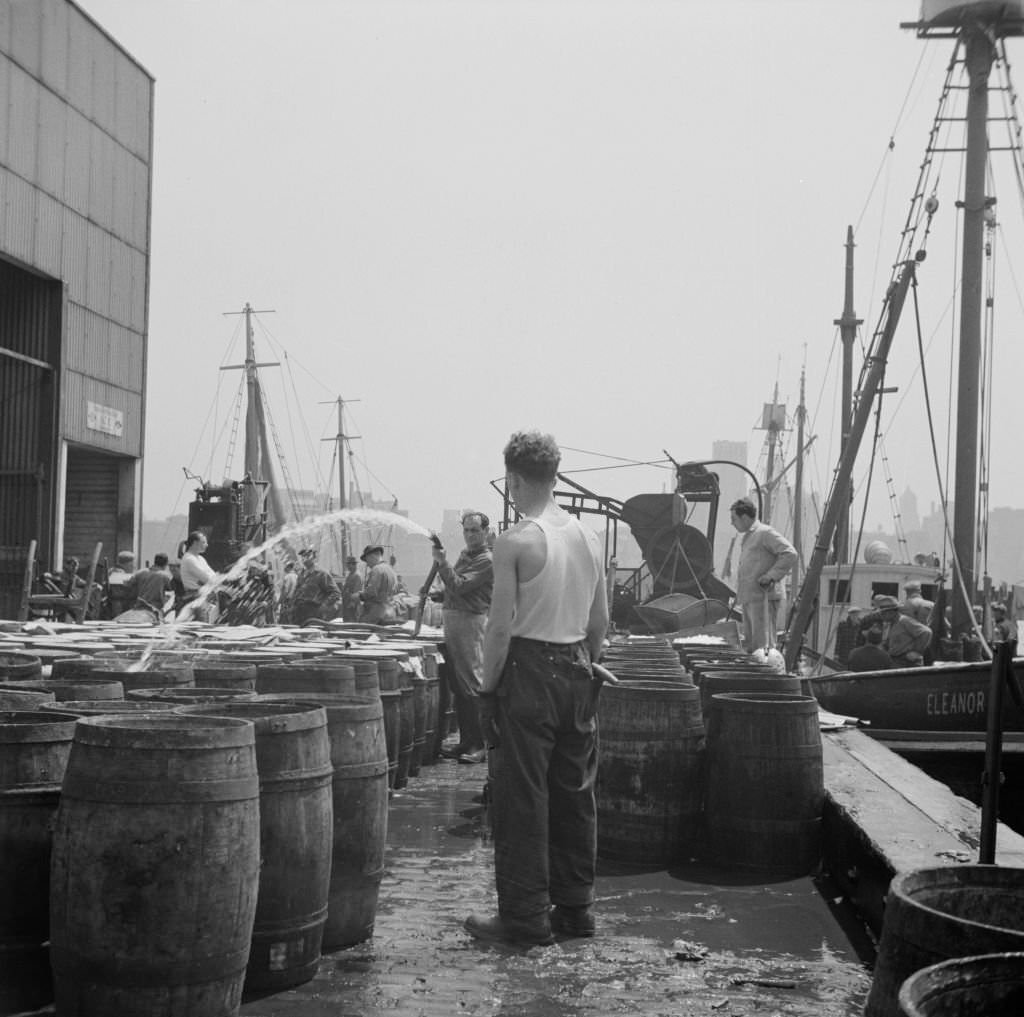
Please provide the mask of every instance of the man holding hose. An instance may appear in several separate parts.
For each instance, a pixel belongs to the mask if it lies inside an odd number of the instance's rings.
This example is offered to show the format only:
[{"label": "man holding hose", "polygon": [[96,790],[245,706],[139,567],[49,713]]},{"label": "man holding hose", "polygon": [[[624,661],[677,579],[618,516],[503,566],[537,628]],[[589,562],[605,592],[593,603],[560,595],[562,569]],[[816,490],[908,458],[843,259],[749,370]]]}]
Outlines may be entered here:
[{"label": "man holding hose", "polygon": [[592,937],[596,925],[591,911],[596,863],[596,712],[600,681],[591,665],[600,653],[609,618],[598,537],[556,504],[553,493],[561,454],[552,436],[533,431],[513,434],[504,451],[507,489],[523,519],[498,537],[494,547],[494,590],[484,644],[484,667],[479,701],[481,725],[488,748],[498,910],[497,917],[469,916],[464,926],[475,938],[545,946],[553,941],[552,932]]}]

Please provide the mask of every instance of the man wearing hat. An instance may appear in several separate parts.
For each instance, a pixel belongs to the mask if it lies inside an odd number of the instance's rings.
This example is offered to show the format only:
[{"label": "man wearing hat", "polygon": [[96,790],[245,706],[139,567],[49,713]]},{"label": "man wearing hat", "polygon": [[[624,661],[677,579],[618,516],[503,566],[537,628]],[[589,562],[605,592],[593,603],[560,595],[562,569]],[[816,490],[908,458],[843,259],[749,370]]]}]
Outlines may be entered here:
[{"label": "man wearing hat", "polygon": [[845,619],[837,625],[834,648],[834,657],[845,666],[852,651],[862,643],[861,630],[861,618],[864,610],[857,606],[851,606],[848,610]]},{"label": "man wearing hat", "polygon": [[900,612],[900,604],[895,597],[883,595],[874,598],[875,606],[881,617],[885,630],[883,646],[888,652],[896,667],[921,666],[924,662],[924,655],[930,646],[932,638],[931,628]]},{"label": "man wearing hat", "polygon": [[480,511],[468,511],[461,518],[465,547],[454,564],[448,561],[443,548],[434,547],[433,557],[445,588],[443,618],[449,685],[454,698],[460,739],[458,745],[441,751],[442,756],[470,764],[485,762],[487,757],[478,715],[478,697],[481,686],[484,634],[494,586],[493,555],[488,545],[489,517]]},{"label": "man wearing hat", "polygon": [[351,555],[346,558],[345,565],[347,571],[342,588],[343,602],[343,615],[345,620],[350,622],[358,620],[360,612],[361,603],[360,596],[363,590],[363,579],[358,573],[358,560]]},{"label": "man wearing hat", "polygon": [[363,591],[360,595],[362,610],[360,620],[372,624],[388,625],[395,621],[394,597],[398,587],[397,575],[388,563],[384,561],[384,548],[379,545],[367,545],[360,558],[369,567]]},{"label": "man wearing hat", "polygon": [[299,553],[303,568],[298,578],[293,599],[292,614],[292,623],[302,626],[312,619],[329,619],[337,616],[341,598],[341,594],[332,576],[326,571],[317,567],[316,552],[314,548],[304,548]]},{"label": "man wearing hat", "polygon": [[993,630],[993,641],[1004,641],[1017,640],[1017,628],[1015,623],[1007,618],[1007,611],[1005,605],[998,603],[993,603],[992,610],[994,623]]}]

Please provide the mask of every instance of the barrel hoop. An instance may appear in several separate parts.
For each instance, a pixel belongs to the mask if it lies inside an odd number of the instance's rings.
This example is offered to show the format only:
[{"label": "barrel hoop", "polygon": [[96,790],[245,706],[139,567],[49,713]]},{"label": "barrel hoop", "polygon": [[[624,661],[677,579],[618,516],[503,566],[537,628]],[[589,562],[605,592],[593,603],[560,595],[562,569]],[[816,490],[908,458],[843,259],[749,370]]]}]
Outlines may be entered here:
[{"label": "barrel hoop", "polygon": [[289,921],[284,921],[279,918],[263,923],[257,921],[254,925],[253,932],[253,938],[280,940],[315,930],[326,921],[328,914],[327,905],[310,914],[295,917]]},{"label": "barrel hoop", "polygon": [[347,780],[370,776],[378,776],[387,772],[388,764],[387,757],[360,764],[334,766],[334,780]]},{"label": "barrel hoop", "polygon": [[49,803],[59,800],[62,788],[61,783],[45,782],[30,784],[21,784],[9,787],[0,787],[0,800],[17,801],[21,804],[34,804],[38,802]]},{"label": "barrel hoop", "polygon": [[174,963],[157,963],[146,960],[133,960],[100,956],[84,956],[71,948],[50,943],[51,964],[55,973],[61,976],[95,982],[143,988],[164,987],[170,985],[200,985],[241,976],[248,964],[249,946],[247,942],[245,949],[203,958],[195,958]]},{"label": "barrel hoop", "polygon": [[311,790],[331,785],[334,771],[329,764],[314,771],[293,771],[285,773],[280,773],[269,779],[263,779],[259,781],[260,794],[289,793]]},{"label": "barrel hoop", "polygon": [[77,773],[65,775],[63,796],[77,800],[101,803],[173,804],[199,802],[225,802],[258,799],[259,784],[257,776],[228,780],[193,781],[122,781],[103,779],[101,783],[86,778]]}]

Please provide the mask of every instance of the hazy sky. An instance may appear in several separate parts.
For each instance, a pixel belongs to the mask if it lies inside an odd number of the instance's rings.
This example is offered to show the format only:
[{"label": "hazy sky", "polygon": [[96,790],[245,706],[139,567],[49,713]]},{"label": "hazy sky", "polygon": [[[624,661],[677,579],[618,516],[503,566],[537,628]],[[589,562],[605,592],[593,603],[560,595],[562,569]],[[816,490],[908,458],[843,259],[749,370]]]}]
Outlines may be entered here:
[{"label": "hazy sky", "polygon": [[[952,48],[951,41],[924,42],[898,24],[918,17],[914,0],[515,0],[79,0],[157,80],[145,513],[160,518],[188,504],[182,466],[218,480],[228,444],[223,428],[239,376],[217,370],[242,358],[239,318],[222,316],[244,305],[276,310],[257,326],[257,356],[288,364],[263,373],[293,482],[314,485],[313,458],[328,456],[337,418],[320,400],[349,399],[359,480],[377,496],[395,495],[419,522],[435,526],[444,507],[497,506],[486,482],[502,473],[500,451],[511,430],[533,426],[552,431],[564,446],[636,460],[709,458],[714,439],[749,441],[754,466],[764,433],[754,428],[775,384],[792,412],[804,363],[814,445],[808,479],[821,490],[836,456],[837,342],[847,224],[858,230],[856,312],[874,328]],[[947,156],[929,261],[921,270],[921,313],[941,442],[945,443],[959,156]],[[936,495],[923,415],[913,315],[908,312],[890,365],[886,450],[896,491],[913,486],[925,511]],[[998,263],[1011,281],[997,306],[1007,317],[997,336],[992,505],[1024,504],[1024,477],[1012,424],[1020,362],[1021,266],[1000,246]],[[669,478],[657,468],[641,467],[577,475],[589,488],[618,497],[661,488]],[[1015,187],[1002,184],[999,219],[1019,242],[1020,199]],[[565,469],[605,466],[609,461],[567,450]]]}]

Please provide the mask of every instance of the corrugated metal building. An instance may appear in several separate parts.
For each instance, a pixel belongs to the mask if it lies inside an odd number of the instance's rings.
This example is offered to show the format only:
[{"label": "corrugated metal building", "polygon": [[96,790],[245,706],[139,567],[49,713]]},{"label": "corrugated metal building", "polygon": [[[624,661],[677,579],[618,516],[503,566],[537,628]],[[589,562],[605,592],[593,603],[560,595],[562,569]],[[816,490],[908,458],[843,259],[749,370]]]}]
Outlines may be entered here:
[{"label": "corrugated metal building", "polygon": [[67,554],[86,559],[98,539],[111,562],[119,549],[137,549],[140,524],[141,460],[144,434],[154,79],[77,5],[67,0],[0,0],[0,550],[0,617],[12,617],[25,547],[36,538],[42,564],[56,567]]}]

